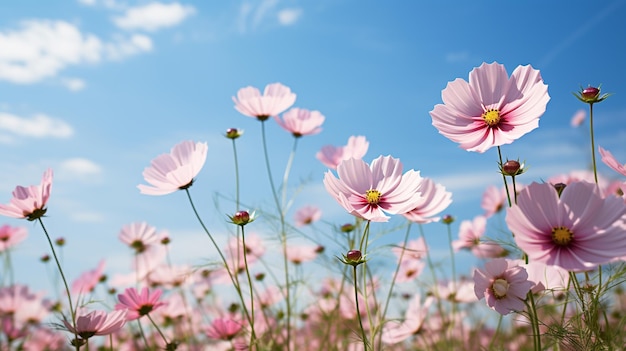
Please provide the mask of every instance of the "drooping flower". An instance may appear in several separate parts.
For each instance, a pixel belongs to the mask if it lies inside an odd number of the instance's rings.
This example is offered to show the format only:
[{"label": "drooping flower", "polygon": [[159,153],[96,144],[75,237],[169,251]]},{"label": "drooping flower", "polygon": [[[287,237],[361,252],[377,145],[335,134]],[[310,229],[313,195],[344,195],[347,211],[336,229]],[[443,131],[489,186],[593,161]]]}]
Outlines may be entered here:
[{"label": "drooping flower", "polygon": [[66,320],[63,320],[65,327],[71,332],[78,335],[83,339],[88,339],[96,335],[107,335],[115,333],[125,325],[126,321],[126,315],[129,310],[119,310],[108,313],[106,311],[96,310],[88,312],[85,310],[79,310],[78,314],[76,317],[76,327]]},{"label": "drooping flower", "polygon": [[437,104],[430,113],[434,125],[440,133],[455,142],[459,143],[460,147],[468,151],[484,152],[492,147],[510,143],[538,127],[539,118],[545,111],[550,98],[539,71],[529,66],[518,66],[509,78],[503,65],[494,62],[490,64],[484,63],[470,72],[468,82],[459,78],[449,83],[442,93],[443,104]]},{"label": "drooping flower", "polygon": [[162,292],[160,289],[155,289],[151,291],[146,287],[143,287],[139,293],[136,288],[127,288],[123,294],[118,294],[119,303],[115,307],[116,310],[121,310],[128,309],[127,320],[135,320],[149,313],[166,304],[165,302],[159,300],[161,296]]},{"label": "drooping flower", "polygon": [[375,222],[386,222],[390,218],[384,214],[403,214],[415,208],[420,204],[421,198],[420,188],[422,180],[418,171],[410,170],[402,175],[403,167],[401,161],[390,156],[380,156],[369,165],[364,161],[357,159],[344,160],[337,168],[338,178],[333,175],[331,171],[325,173],[324,182],[326,189],[350,214],[363,219]]},{"label": "drooping flower", "polygon": [[52,184],[53,173],[50,168],[44,172],[40,185],[32,185],[28,187],[17,186],[13,192],[13,197],[7,205],[0,204],[0,215],[16,218],[24,218],[30,221],[38,219],[45,215],[46,211],[46,205],[49,198]]},{"label": "drooping flower", "polygon": [[282,128],[291,133],[297,138],[306,135],[318,134],[321,130],[321,126],[326,118],[318,111],[312,111],[305,109],[297,108],[293,108],[282,114],[282,119],[277,116],[273,116],[276,121]]},{"label": "drooping flower", "polygon": [[603,198],[598,187],[592,183],[582,181],[571,183],[564,187],[560,196],[551,184],[534,183],[522,190],[519,195],[517,205],[508,209],[506,219],[507,226],[514,234],[515,243],[527,254],[530,260],[559,266],[569,271],[582,271],[592,269],[598,265],[606,263],[618,257],[626,256],[626,240],[624,240],[624,222],[626,214],[626,205],[622,199],[616,196],[610,196]]},{"label": "drooping flower", "polygon": [[534,284],[528,280],[528,274],[524,268],[520,266],[514,261],[501,258],[497,258],[485,263],[484,270],[478,269],[474,270],[474,291],[478,299],[485,299],[488,306],[499,313],[505,315],[515,311],[520,311],[524,309],[524,301],[528,292]]},{"label": "drooping flower", "polygon": [[25,240],[28,234],[26,228],[22,227],[15,227],[8,225],[4,225],[0,227],[0,253],[13,247],[24,240]]},{"label": "drooping flower", "polygon": [[626,165],[622,164],[618,161],[616,159],[611,152],[601,147],[599,147],[599,152],[601,155],[602,161],[609,167],[622,175],[626,176]]},{"label": "drooping flower", "polygon": [[351,136],[348,140],[347,145],[337,147],[330,145],[323,146],[321,150],[316,154],[316,158],[326,166],[332,169],[336,169],[340,162],[351,158],[361,159],[366,153],[369,147],[369,143],[364,136]]},{"label": "drooping flower", "polygon": [[143,176],[148,185],[141,184],[137,186],[142,194],[153,195],[163,195],[172,193],[178,190],[186,189],[191,186],[195,178],[203,167],[206,160],[208,147],[206,143],[187,141],[183,141],[172,148],[170,154],[162,154],[158,156],[151,162],[151,166],[144,169]]},{"label": "drooping flower", "polygon": [[266,86],[262,96],[258,88],[250,86],[240,89],[237,93],[237,97],[231,97],[235,105],[235,109],[241,113],[247,116],[256,118],[260,121],[266,121],[270,116],[275,116],[283,112],[293,105],[296,99],[296,94],[291,92],[290,88],[279,83],[273,83]]},{"label": "drooping flower", "polygon": [[321,218],[322,213],[320,209],[314,206],[308,205],[297,210],[294,216],[296,227],[300,227],[311,224],[317,221]]},{"label": "drooping flower", "polygon": [[452,193],[447,191],[443,185],[437,184],[429,178],[423,178],[420,190],[422,197],[417,207],[408,212],[403,214],[409,221],[417,223],[424,224],[439,221],[440,218],[436,215],[446,209],[452,202]]}]

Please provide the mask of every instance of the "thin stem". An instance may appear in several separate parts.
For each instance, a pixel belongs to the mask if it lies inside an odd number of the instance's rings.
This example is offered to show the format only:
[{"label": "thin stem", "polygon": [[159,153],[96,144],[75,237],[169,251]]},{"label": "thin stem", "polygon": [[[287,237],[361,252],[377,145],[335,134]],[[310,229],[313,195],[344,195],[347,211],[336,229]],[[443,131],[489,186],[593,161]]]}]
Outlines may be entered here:
[{"label": "thin stem", "polygon": [[[45,226],[40,216],[38,219],[37,219],[41,226],[48,242],[61,277],[66,291],[70,310],[73,329],[76,330],[74,334],[76,339],[78,339],[78,334],[77,334],[75,310],[74,311],[70,290],[68,284],[61,266],[60,262],[58,258],[51,239]],[[77,351],[79,351],[80,346],[77,344],[75,347]]]},{"label": "thin stem", "polygon": [[528,291],[528,298],[530,302],[530,310],[531,324],[533,329],[534,349],[536,351],[542,351],[541,342],[541,336],[539,326],[539,322],[535,303],[533,293],[532,291]]},{"label": "thin stem", "polygon": [[250,343],[251,348],[256,342],[256,335],[254,327],[254,320],[255,322],[254,313],[254,303],[253,284],[250,273],[247,258],[247,251],[245,241],[245,234],[244,225],[240,225],[241,229],[244,255],[243,253],[245,270],[247,277],[249,286],[250,300],[250,326],[251,330]]},{"label": "thin stem", "polygon": [[357,280],[358,282],[357,270],[357,266],[355,265],[353,266],[354,288],[354,295],[356,307],[356,314],[359,322],[360,330],[362,335],[362,339],[365,351],[369,350],[368,346],[367,337],[362,323],[359,305],[358,293]]},{"label": "thin stem", "polygon": [[[266,166],[273,197],[279,214],[281,227],[280,236],[283,255],[283,261],[285,277],[285,292],[286,314],[285,318],[286,324],[286,345],[287,351],[291,349],[290,345],[291,327],[291,308],[290,289],[289,268],[289,264],[287,256],[287,240],[285,226],[285,214],[280,202],[278,196],[272,175],[267,146],[267,141],[265,129],[265,122],[261,120],[262,137],[262,141]],[[286,183],[282,185],[286,188]]]},{"label": "thin stem", "polygon": [[[503,172],[502,174],[503,180],[508,201],[509,208],[510,207],[512,206],[512,203],[509,191],[508,186],[506,179],[506,177]],[[499,159],[499,165],[501,165],[503,164],[502,159],[501,150],[500,146],[497,146],[498,153]]]},{"label": "thin stem", "polygon": [[[384,320],[388,309],[394,287],[400,268],[406,249],[411,228],[412,222],[408,222],[407,228],[403,242],[401,251],[391,283],[383,311],[382,315],[382,319]],[[380,344],[379,347],[380,349]]]},{"label": "thin stem", "polygon": [[290,154],[285,170],[283,178],[282,187],[281,185],[282,195],[282,204],[284,205],[286,202],[287,188],[288,180],[291,168],[292,168],[293,161],[295,157],[299,137],[295,137],[291,153]]},{"label": "thin stem", "polygon": [[240,196],[240,186],[238,161],[238,157],[237,152],[235,139],[232,139],[233,154],[234,158],[235,173],[236,201],[236,206],[235,210],[239,212]]},{"label": "thin stem", "polygon": [[[149,314],[146,314],[146,316],[150,321],[157,331],[165,343],[166,346],[170,346],[168,345],[170,344],[165,336],[158,326]],[[167,347],[166,350],[169,350]]]},{"label": "thin stem", "polygon": [[491,339],[489,345],[488,350],[492,350],[493,348],[493,344],[500,331],[502,323],[503,317],[504,316],[500,314],[498,320],[497,326]]},{"label": "thin stem", "polygon": [[598,179],[596,163],[595,148],[594,134],[593,123],[593,103],[589,103],[590,109],[590,140],[591,146],[592,164],[594,175],[594,179],[596,184],[598,184]]}]

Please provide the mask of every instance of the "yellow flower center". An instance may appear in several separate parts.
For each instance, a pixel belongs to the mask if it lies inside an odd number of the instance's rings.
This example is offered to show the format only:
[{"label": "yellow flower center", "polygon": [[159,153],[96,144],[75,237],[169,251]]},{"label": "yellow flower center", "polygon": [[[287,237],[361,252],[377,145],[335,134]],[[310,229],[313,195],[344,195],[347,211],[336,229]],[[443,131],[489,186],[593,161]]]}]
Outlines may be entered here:
[{"label": "yellow flower center", "polygon": [[365,195],[366,197],[367,202],[371,205],[375,205],[379,203],[380,199],[382,194],[377,190],[373,189],[369,189],[371,190],[367,190]]},{"label": "yellow flower center", "polygon": [[565,246],[567,245],[572,241],[573,237],[573,232],[569,229],[565,227],[561,226],[560,227],[554,228],[552,230],[552,239],[554,243],[561,246]]},{"label": "yellow flower center", "polygon": [[493,127],[499,124],[500,120],[501,120],[499,110],[495,109],[489,109],[483,113],[481,117],[482,117],[485,122],[488,126]]},{"label": "yellow flower center", "polygon": [[500,279],[496,279],[492,285],[492,289],[494,294],[497,299],[500,299],[506,297],[508,291],[509,285],[509,284],[505,279],[499,278]]}]

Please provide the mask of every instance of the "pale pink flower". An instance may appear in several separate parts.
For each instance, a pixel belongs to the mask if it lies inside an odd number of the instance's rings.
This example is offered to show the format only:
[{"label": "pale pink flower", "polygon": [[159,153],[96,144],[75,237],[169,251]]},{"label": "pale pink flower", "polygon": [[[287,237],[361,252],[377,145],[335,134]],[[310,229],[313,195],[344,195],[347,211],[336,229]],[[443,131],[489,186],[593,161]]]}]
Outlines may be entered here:
[{"label": "pale pink flower", "polygon": [[0,288],[0,316],[12,316],[13,322],[17,325],[25,325],[29,323],[36,324],[44,320],[50,313],[53,304],[45,298],[43,293],[35,293],[31,292],[28,286],[22,285],[12,285]]},{"label": "pale pink flower", "polygon": [[144,252],[150,245],[155,245],[159,243],[160,237],[157,235],[156,228],[145,222],[134,222],[123,226],[119,234],[119,239],[130,247],[134,249],[137,254]]},{"label": "pale pink flower", "polygon": [[576,111],[576,112],[572,117],[571,122],[571,126],[573,127],[577,127],[581,125],[584,121],[586,117],[586,111],[582,109],[580,109]]},{"label": "pale pink flower", "polygon": [[403,214],[409,221],[422,224],[430,223],[439,221],[440,217],[435,216],[445,210],[452,202],[452,193],[447,191],[443,185],[437,184],[429,178],[423,178],[420,190],[422,197],[417,207],[408,212]]},{"label": "pale pink flower", "polygon": [[83,339],[87,339],[96,335],[108,335],[116,332],[124,326],[126,322],[126,315],[129,310],[121,310],[113,311],[109,313],[100,310],[96,310],[89,312],[80,309],[76,317],[76,328],[71,323],[64,319],[63,322],[67,330],[77,335]]},{"label": "pale pink flower", "polygon": [[484,63],[470,72],[468,82],[459,78],[449,83],[442,93],[443,104],[437,104],[430,113],[434,125],[440,133],[455,142],[459,143],[460,147],[468,151],[484,152],[494,146],[499,146],[510,143],[538,127],[539,119],[544,112],[550,98],[539,71],[529,66],[518,66],[509,78],[504,66],[495,62],[490,64]]},{"label": "pale pink flower", "polygon": [[296,227],[300,227],[311,224],[317,221],[321,218],[322,211],[317,207],[313,206],[309,206],[305,206],[297,210],[294,216]]},{"label": "pale pink flower", "polygon": [[607,150],[606,150],[601,147],[599,147],[599,153],[601,154],[602,160],[607,166],[624,176],[626,176],[626,165],[622,164],[618,161],[615,158],[612,153]]},{"label": "pale pink flower", "polygon": [[419,260],[427,255],[428,250],[427,246],[423,237],[419,237],[418,239],[412,240],[407,243],[404,247],[400,244],[398,246],[391,249],[396,256],[399,263],[402,255],[402,261],[409,259],[415,260]]},{"label": "pale pink flower", "polygon": [[396,277],[396,282],[400,283],[412,281],[420,275],[425,267],[425,263],[423,261],[414,259],[404,259],[399,265],[398,273]]},{"label": "pale pink flower", "polygon": [[49,198],[52,184],[53,172],[50,168],[44,172],[40,185],[32,185],[28,187],[17,186],[13,192],[13,197],[8,205],[0,204],[0,215],[16,218],[25,218],[31,221],[41,218],[46,212],[46,205]]},{"label": "pale pink flower", "polygon": [[476,216],[473,221],[464,220],[461,224],[459,230],[459,239],[452,242],[452,245],[455,251],[463,249],[471,250],[474,255],[479,258],[493,258],[502,256],[505,252],[505,249],[495,242],[483,239],[486,228],[487,218],[483,216]]},{"label": "pale pink flower", "polygon": [[101,260],[96,268],[92,270],[87,271],[83,273],[72,283],[71,290],[72,294],[84,294],[92,292],[95,288],[99,282],[101,282],[104,275],[105,260]]},{"label": "pale pink flower", "polygon": [[431,289],[430,293],[434,296],[443,299],[459,303],[472,303],[477,301],[477,297],[474,293],[474,283],[468,279],[461,277],[463,278],[453,281],[454,280],[441,281],[437,284],[436,289]]},{"label": "pale pink flower", "polygon": [[[485,217],[490,217],[502,210],[504,208],[504,204],[508,201],[506,198],[506,192],[503,187],[499,188],[493,185],[489,185],[485,190],[482,197],[481,206],[485,211]],[[501,195],[504,193],[504,196]]]},{"label": "pale pink flower", "polygon": [[63,333],[54,331],[49,328],[39,327],[29,333],[28,337],[24,342],[22,347],[24,351],[58,350],[63,350],[67,344],[67,336]]},{"label": "pale pink flower", "polygon": [[300,137],[306,135],[312,135],[317,134],[322,131],[321,126],[326,118],[318,111],[312,111],[305,109],[297,108],[293,108],[282,114],[282,119],[277,116],[273,116],[276,121],[282,128],[291,133],[296,137]]},{"label": "pale pink flower", "polygon": [[425,320],[428,316],[430,307],[435,300],[431,297],[426,298],[422,304],[420,294],[415,294],[406,311],[404,319],[401,321],[396,321],[394,320],[386,322],[382,330],[382,341],[387,344],[395,344],[403,341],[420,331]]},{"label": "pale pink flower", "polygon": [[194,180],[204,165],[206,160],[208,147],[206,143],[187,141],[183,141],[172,148],[170,154],[162,154],[153,159],[150,167],[144,168],[143,175],[145,181],[151,185],[141,184],[137,186],[142,194],[153,195],[163,195],[172,193],[178,190],[186,189],[191,186]]},{"label": "pale pink flower", "polygon": [[505,315],[515,311],[522,311],[525,306],[524,302],[527,294],[533,285],[528,279],[528,274],[525,269],[513,261],[501,258],[497,258],[485,263],[484,270],[478,269],[474,270],[475,294],[479,300],[485,298],[488,306],[499,313]]},{"label": "pale pink flower", "polygon": [[231,97],[235,105],[235,109],[244,115],[251,117],[255,117],[261,121],[266,121],[270,116],[275,116],[283,112],[293,105],[296,99],[296,94],[291,92],[290,88],[278,83],[268,84],[265,88],[262,96],[259,89],[251,86],[239,89],[237,93],[237,97]]},{"label": "pale pink flower", "polygon": [[170,288],[183,286],[187,283],[193,271],[187,265],[178,265],[162,264],[151,271],[148,275],[147,279],[151,286],[158,286]]},{"label": "pale pink flower", "polygon": [[231,340],[241,331],[243,326],[241,321],[229,318],[216,318],[205,330],[206,335],[211,339],[226,340]]},{"label": "pale pink flower", "polygon": [[340,162],[351,158],[361,159],[366,153],[369,147],[369,143],[364,136],[351,136],[348,140],[347,145],[337,147],[330,145],[323,146],[321,150],[316,154],[316,158],[326,166],[332,169],[336,169]]},{"label": "pale pink flower", "polygon": [[626,205],[622,199],[615,196],[602,197],[598,188],[595,184],[581,181],[572,183],[566,186],[559,195],[552,185],[547,183],[542,184],[534,183],[520,192],[517,205],[507,210],[506,222],[508,227],[514,234],[515,243],[527,254],[530,260],[559,266],[569,271],[582,271],[592,269],[616,258],[626,256],[626,240],[624,240],[624,221],[626,214]]},{"label": "pale pink flower", "polygon": [[287,255],[287,259],[294,264],[299,264],[310,261],[314,260],[318,255],[317,251],[318,247],[317,246],[303,245],[297,246],[299,245],[290,245],[286,253]]},{"label": "pale pink flower", "polygon": [[119,303],[115,307],[116,310],[121,310],[128,309],[127,320],[135,320],[145,315],[166,304],[165,302],[159,300],[161,296],[162,292],[160,289],[155,289],[150,291],[147,287],[143,287],[139,293],[136,288],[127,288],[123,294],[118,294]]},{"label": "pale pink flower", "polygon": [[13,247],[21,242],[26,239],[28,234],[26,228],[22,227],[15,227],[8,225],[4,225],[0,227],[0,253],[5,251]]},{"label": "pale pink flower", "polygon": [[384,214],[403,214],[417,207],[421,200],[420,188],[422,179],[418,171],[410,170],[402,175],[403,167],[401,161],[390,156],[380,156],[369,165],[364,161],[356,159],[345,160],[337,167],[338,179],[329,171],[325,173],[324,182],[326,189],[350,214],[363,219],[375,222],[386,222],[390,218]]},{"label": "pale pink flower", "polygon": [[529,277],[528,280],[533,282],[532,293],[538,293],[545,290],[557,292],[562,292],[568,289],[569,275],[568,271],[558,266],[551,265],[547,265],[541,262],[536,261],[527,263],[521,260],[517,260],[518,264],[526,269]]}]

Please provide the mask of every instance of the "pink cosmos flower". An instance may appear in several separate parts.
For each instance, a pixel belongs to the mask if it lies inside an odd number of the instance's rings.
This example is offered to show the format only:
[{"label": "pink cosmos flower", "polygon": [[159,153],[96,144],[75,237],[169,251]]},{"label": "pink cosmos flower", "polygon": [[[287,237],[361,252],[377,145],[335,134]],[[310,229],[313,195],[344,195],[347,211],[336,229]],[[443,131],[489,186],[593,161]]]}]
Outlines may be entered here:
[{"label": "pink cosmos flower", "polygon": [[28,324],[34,324],[41,323],[50,313],[52,307],[52,303],[44,297],[44,293],[35,293],[31,292],[28,286],[20,285],[13,285],[0,288],[0,316],[10,316],[14,325],[20,329]]},{"label": "pink cosmos flower", "polygon": [[255,117],[261,121],[266,121],[270,116],[275,116],[283,112],[293,105],[296,99],[296,94],[291,92],[290,88],[279,83],[273,83],[266,86],[262,96],[258,88],[250,86],[240,89],[237,94],[237,97],[232,97],[236,110],[245,115],[251,117]]},{"label": "pink cosmos flower", "polygon": [[294,264],[298,265],[304,262],[311,261],[315,259],[318,255],[317,251],[318,247],[317,246],[303,245],[290,245],[287,251],[287,259]]},{"label": "pink cosmos flower", "polygon": [[369,143],[364,136],[351,136],[348,140],[347,145],[338,147],[331,145],[326,145],[316,154],[316,158],[326,166],[332,169],[336,169],[340,162],[351,158],[361,159],[366,153],[369,147]]},{"label": "pink cosmos flower", "polygon": [[135,288],[127,288],[123,294],[118,294],[119,303],[115,307],[116,310],[120,310],[129,309],[126,318],[128,320],[135,320],[149,313],[166,304],[165,302],[159,301],[162,292],[159,288],[152,291],[145,287],[138,293]]},{"label": "pink cosmos flower", "polygon": [[440,133],[455,142],[459,143],[460,147],[468,151],[484,152],[492,147],[510,143],[538,127],[539,118],[545,111],[550,98],[539,71],[529,66],[518,66],[509,78],[504,66],[495,62],[490,64],[484,63],[479,67],[472,70],[469,75],[469,83],[459,78],[449,83],[442,93],[443,104],[437,104],[430,113],[434,125]]},{"label": "pink cosmos flower", "polygon": [[53,173],[50,168],[44,172],[40,185],[32,185],[28,187],[17,186],[13,192],[13,197],[8,205],[0,204],[0,215],[4,215],[8,217],[19,218],[25,218],[30,221],[41,218],[46,212],[46,205],[50,195]]},{"label": "pink cosmos flower", "polygon": [[242,329],[242,324],[240,321],[229,318],[216,318],[205,330],[206,335],[211,339],[226,340],[232,340]]},{"label": "pink cosmos flower", "polygon": [[105,260],[101,260],[96,268],[92,270],[87,271],[82,274],[72,283],[71,290],[72,294],[85,294],[93,291],[99,282],[101,282],[104,275]]},{"label": "pink cosmos flower", "polygon": [[398,273],[396,278],[396,282],[399,283],[408,282],[413,280],[419,276],[422,272],[425,267],[425,264],[422,260],[410,259],[403,259],[399,266]]},{"label": "pink cosmos flower", "polygon": [[435,216],[445,210],[452,202],[452,193],[447,191],[443,185],[437,184],[429,178],[423,178],[420,190],[422,197],[417,207],[410,211],[403,214],[409,221],[422,224],[430,223],[439,221],[440,217]]},{"label": "pink cosmos flower", "polygon": [[72,324],[66,320],[63,320],[64,325],[70,332],[78,335],[84,340],[96,335],[108,335],[116,332],[124,326],[126,322],[126,315],[129,310],[119,310],[108,313],[104,311],[96,310],[87,313],[86,310],[79,310],[76,320],[76,328],[74,328]]},{"label": "pink cosmos flower", "polygon": [[609,167],[622,175],[626,176],[626,165],[621,164],[620,162],[616,160],[612,153],[607,150],[606,150],[601,147],[599,147],[599,151],[601,155],[602,159],[603,162]]},{"label": "pink cosmos flower", "polygon": [[538,293],[545,290],[562,293],[563,291],[567,290],[569,279],[569,273],[564,269],[558,266],[550,265],[535,261],[527,264],[523,260],[518,260],[518,265],[525,268],[529,276],[528,280],[533,282],[532,293]]},{"label": "pink cosmos flower", "polygon": [[22,227],[15,227],[7,225],[0,226],[0,253],[5,251],[13,247],[23,241],[28,236],[26,228]]},{"label": "pink cosmos flower", "polygon": [[573,127],[577,127],[581,125],[584,121],[586,117],[586,111],[582,109],[580,109],[576,111],[571,120],[571,126]]},{"label": "pink cosmos flower", "polygon": [[436,297],[439,297],[446,300],[461,303],[472,303],[477,301],[477,298],[474,293],[474,283],[467,278],[462,277],[458,280],[454,281],[451,280],[438,282],[436,289],[432,289],[429,293]]},{"label": "pink cosmos flower", "polygon": [[528,274],[524,268],[519,266],[516,262],[501,258],[497,258],[490,261],[485,264],[484,270],[476,269],[473,276],[475,284],[474,289],[476,295],[478,299],[485,299],[488,306],[499,313],[505,315],[515,311],[520,311],[524,309],[524,301],[533,284],[528,278]]},{"label": "pink cosmos flower", "polygon": [[459,230],[459,239],[452,242],[452,246],[456,252],[462,249],[470,249],[474,255],[479,258],[493,258],[502,256],[505,252],[504,248],[495,242],[483,239],[486,228],[487,219],[483,216],[476,216],[473,221],[462,221]]},{"label": "pink cosmos flower", "polygon": [[390,218],[384,214],[403,214],[417,207],[421,202],[421,195],[420,188],[422,179],[418,171],[410,170],[402,175],[403,167],[401,161],[390,156],[380,156],[369,165],[364,161],[356,159],[345,160],[337,167],[338,179],[329,171],[325,173],[324,182],[326,189],[347,211],[353,215],[366,220],[376,222],[386,222]]},{"label": "pink cosmos flower", "polygon": [[151,162],[151,166],[144,169],[143,176],[148,185],[141,184],[137,186],[142,194],[153,195],[163,195],[172,193],[178,190],[186,189],[192,185],[194,179],[205,164],[208,148],[207,143],[196,143],[192,141],[183,141],[172,148],[170,154],[162,154],[158,156]]},{"label": "pink cosmos flower", "polygon": [[311,224],[317,221],[321,218],[322,213],[320,209],[314,206],[309,205],[301,208],[297,210],[294,216],[296,227],[300,227]]},{"label": "pink cosmos flower", "polygon": [[157,234],[156,228],[145,222],[135,222],[123,226],[119,234],[119,240],[134,249],[137,254],[144,252],[151,245],[159,244],[160,238]]},{"label": "pink cosmos flower", "polygon": [[318,111],[310,111],[306,109],[297,108],[293,108],[282,115],[282,119],[275,115],[274,118],[281,127],[287,131],[293,134],[296,138],[305,135],[310,135],[317,134],[322,130],[320,126],[324,123],[325,117]]},{"label": "pink cosmos flower", "polygon": [[405,247],[400,244],[396,247],[392,247],[392,251],[396,256],[399,263],[402,255],[402,261],[409,259],[418,260],[426,256],[428,250],[427,246],[423,237],[413,240],[409,241]]},{"label": "pink cosmos flower", "polygon": [[506,220],[508,227],[514,234],[515,243],[527,254],[530,260],[559,266],[569,271],[582,271],[592,269],[598,265],[606,263],[617,257],[626,256],[626,240],[624,240],[624,221],[626,214],[626,205],[622,199],[615,196],[602,197],[598,188],[595,184],[582,181],[569,184],[562,191],[560,197],[552,185],[547,183],[542,184],[534,183],[522,190],[518,197],[518,204],[508,209]]},{"label": "pink cosmos flower", "polygon": [[385,324],[382,331],[382,341],[387,344],[395,344],[403,341],[420,331],[425,320],[429,313],[429,309],[434,301],[433,297],[428,297],[422,304],[420,294],[415,294],[408,307],[403,321],[390,321]]}]

